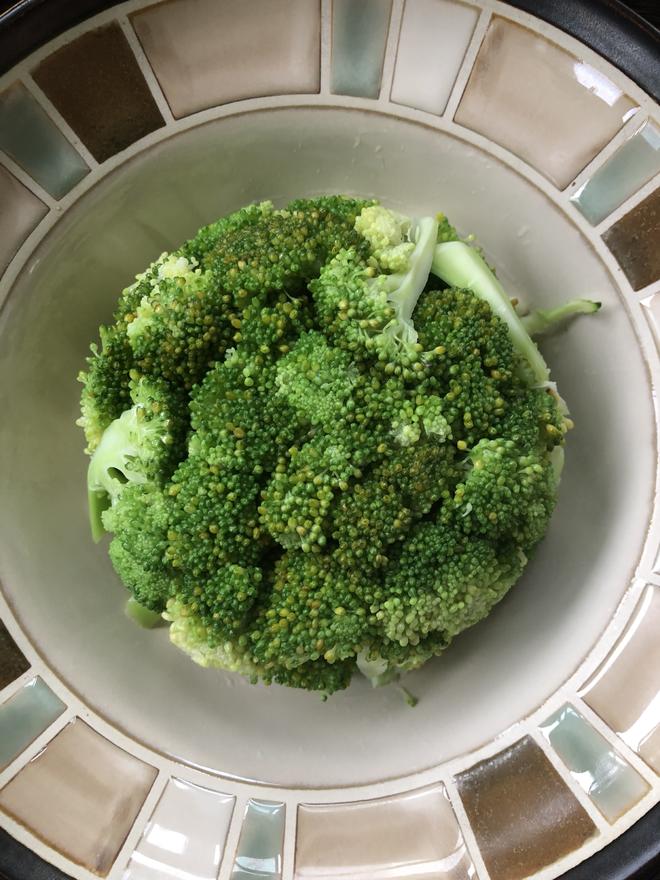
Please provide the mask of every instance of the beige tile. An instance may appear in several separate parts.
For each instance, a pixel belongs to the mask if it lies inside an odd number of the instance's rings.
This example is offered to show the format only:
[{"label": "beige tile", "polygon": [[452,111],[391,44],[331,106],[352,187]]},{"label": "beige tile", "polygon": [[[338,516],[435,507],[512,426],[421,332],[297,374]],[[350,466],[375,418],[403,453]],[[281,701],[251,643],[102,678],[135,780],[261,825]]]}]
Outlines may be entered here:
[{"label": "beige tile", "polygon": [[478,18],[478,10],[472,6],[445,0],[415,0],[405,4],[397,51],[396,65],[391,95],[392,101],[438,114],[443,113]]},{"label": "beige tile", "polygon": [[2,166],[0,166],[0,273],[4,270],[22,243],[47,212],[47,207]]},{"label": "beige tile", "polygon": [[525,737],[498,754],[477,764],[457,777],[457,786],[491,880],[519,880],[537,872],[578,848],[597,831],[594,824],[542,751],[531,738]]},{"label": "beige tile", "polygon": [[80,720],[76,720],[57,735],[44,751],[28,764],[0,791],[0,809],[27,828],[38,837],[71,860],[102,876],[107,874],[137,815],[156,777],[156,770],[112,744]]},{"label": "beige tile", "polygon": [[634,102],[602,73],[548,40],[512,22],[496,17],[492,21],[478,55],[455,118],[457,122],[500,144],[526,161],[563,189],[616,133],[635,106]]},{"label": "beige tile", "polygon": [[124,873],[122,880],[155,880],[166,877],[180,878],[180,880],[211,880],[217,876],[234,805],[234,797],[173,778],[168,783],[149,821]]},{"label": "beige tile", "polygon": [[133,25],[175,116],[180,117],[213,106],[251,97],[282,94],[318,92],[320,85],[320,3],[316,0],[222,0],[172,0],[148,8],[131,16]]},{"label": "beige tile", "polygon": [[648,585],[631,622],[608,657],[584,687],[583,694],[586,702],[621,738],[658,772],[660,772],[660,591],[658,586]]},{"label": "beige tile", "polygon": [[295,880],[327,880],[336,879],[369,880],[386,877],[390,880],[429,880],[436,877],[445,880],[466,880],[473,875],[472,864],[444,788],[441,784],[387,798],[362,802],[324,805],[301,804],[298,811],[298,832],[296,844]]}]

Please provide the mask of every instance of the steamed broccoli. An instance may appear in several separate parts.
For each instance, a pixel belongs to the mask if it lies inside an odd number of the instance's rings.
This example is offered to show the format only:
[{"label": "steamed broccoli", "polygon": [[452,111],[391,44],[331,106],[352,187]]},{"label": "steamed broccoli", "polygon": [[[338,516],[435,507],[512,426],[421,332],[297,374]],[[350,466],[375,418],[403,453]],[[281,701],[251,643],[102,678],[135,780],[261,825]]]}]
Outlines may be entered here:
[{"label": "steamed broccoli", "polygon": [[482,619],[518,579],[547,528],[556,500],[569,415],[532,336],[571,315],[596,311],[598,304],[582,300],[521,317],[479,251],[460,238],[445,216],[409,218],[366,200],[328,196],[297,201],[280,210],[268,202],[243,208],[200,230],[193,240],[160,257],[121,294],[112,325],[104,329],[82,375],[81,419],[90,455],[88,490],[93,535],[110,532],[109,557],[131,596],[126,612],[146,626],[161,618],[169,624],[171,641],[202,666],[226,669],[257,681],[313,690],[325,696],[348,685],[356,670],[381,686],[444,652],[459,633]]}]

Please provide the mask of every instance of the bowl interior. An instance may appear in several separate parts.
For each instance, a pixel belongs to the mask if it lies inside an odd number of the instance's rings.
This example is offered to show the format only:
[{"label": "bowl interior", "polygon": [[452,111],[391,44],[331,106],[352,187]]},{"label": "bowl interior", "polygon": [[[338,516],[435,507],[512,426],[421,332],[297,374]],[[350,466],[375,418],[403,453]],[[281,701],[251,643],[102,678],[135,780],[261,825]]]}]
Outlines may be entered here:
[{"label": "bowl interior", "polygon": [[[0,579],[23,628],[49,663],[90,707],[143,743],[196,765],[241,778],[305,787],[344,786],[409,774],[477,747],[539,706],[574,670],[608,622],[634,571],[651,505],[654,449],[641,444],[631,456],[631,438],[652,435],[652,401],[646,369],[629,316],[603,263],[563,212],[539,189],[505,165],[468,143],[413,122],[359,110],[296,107],[249,113],[208,123],[176,136],[119,167],[70,209],[33,255],[16,282],[0,321]],[[126,593],[111,569],[104,544],[94,546],[88,532],[82,433],[75,425],[80,387],[75,379],[100,322],[109,321],[117,293],[149,262],[216,217],[250,201],[271,198],[275,203],[326,191],[376,196],[406,213],[445,211],[463,233],[474,232],[512,293],[543,307],[577,295],[600,299],[605,307],[596,319],[580,319],[542,346],[578,427],[570,435],[559,505],[548,534],[518,585],[486,621],[459,637],[449,651],[409,678],[409,688],[422,700],[412,712],[392,689],[374,691],[362,680],[323,704],[313,695],[276,687],[253,687],[234,675],[202,670],[169,645],[166,631],[140,631],[121,614]]]}]

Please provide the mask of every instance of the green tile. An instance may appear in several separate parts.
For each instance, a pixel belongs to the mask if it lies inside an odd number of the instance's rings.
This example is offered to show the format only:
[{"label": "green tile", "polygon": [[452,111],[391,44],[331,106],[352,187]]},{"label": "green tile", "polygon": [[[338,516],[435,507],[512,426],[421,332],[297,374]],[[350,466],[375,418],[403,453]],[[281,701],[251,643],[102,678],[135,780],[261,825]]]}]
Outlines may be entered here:
[{"label": "green tile", "polygon": [[54,198],[60,199],[88,173],[89,168],[77,152],[55,125],[22,83],[16,82],[0,95],[0,147]]},{"label": "green tile", "polygon": [[333,0],[333,22],[331,88],[333,93],[370,98],[377,98],[380,92],[382,71],[391,10],[391,0]]},{"label": "green tile", "polygon": [[541,730],[580,786],[589,796],[608,821],[613,822],[640,800],[649,791],[649,785],[618,753],[599,732],[594,729],[573,706],[566,704],[541,725]]},{"label": "green tile", "polygon": [[235,862],[230,880],[255,880],[260,877],[264,880],[278,880],[281,876],[285,808],[284,804],[251,799],[248,803],[237,849]]},{"label": "green tile", "polygon": [[594,225],[599,223],[660,171],[660,130],[648,121],[642,128],[620,147],[600,169],[572,196],[571,200],[588,220]]},{"label": "green tile", "polygon": [[29,682],[0,707],[0,771],[14,759],[65,711],[66,706],[38,676]]},{"label": "green tile", "polygon": [[29,669],[30,664],[18,648],[1,620],[0,623],[0,690],[13,681]]}]

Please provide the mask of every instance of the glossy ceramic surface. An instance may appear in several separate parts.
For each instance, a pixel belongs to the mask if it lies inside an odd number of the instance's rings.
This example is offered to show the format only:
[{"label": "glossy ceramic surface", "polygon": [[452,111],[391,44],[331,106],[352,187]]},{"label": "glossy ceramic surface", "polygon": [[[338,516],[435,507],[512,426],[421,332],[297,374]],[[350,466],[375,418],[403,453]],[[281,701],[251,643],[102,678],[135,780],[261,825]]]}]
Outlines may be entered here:
[{"label": "glossy ceramic surface", "polygon": [[[256,0],[129,0],[78,26],[35,53],[0,80],[0,411],[0,769],[0,823],[72,877],[147,880],[166,877],[388,880],[555,878],[623,832],[660,799],[659,546],[654,508],[660,296],[658,229],[657,108],[633,82],[574,39],[497,1],[397,0],[390,2]],[[605,304],[594,322],[577,321],[542,347],[575,418],[557,515],[523,580],[489,618],[409,680],[421,703],[412,711],[394,691],[356,683],[324,704],[305,693],[251,686],[233,675],[202,671],[169,646],[166,631],[139,631],[120,613],[125,597],[102,547],[88,541],[75,377],[99,323],[109,318],[117,292],[150,260],[216,216],[252,200],[316,194],[325,191],[372,194],[409,213],[444,209],[463,233],[474,232],[512,294],[544,307],[571,296],[590,296]]]},{"label": "glossy ceramic surface", "polygon": [[123,880],[155,880],[164,876],[182,877],[197,880],[214,880],[218,873],[226,837],[235,803],[234,797],[213,791],[173,778],[168,783],[130,859]]},{"label": "glossy ceramic surface", "polygon": [[620,755],[599,732],[593,729],[579,712],[567,703],[540,726],[543,733],[578,783],[589,796],[607,819],[612,822],[637,803],[648,791],[649,785]]}]

